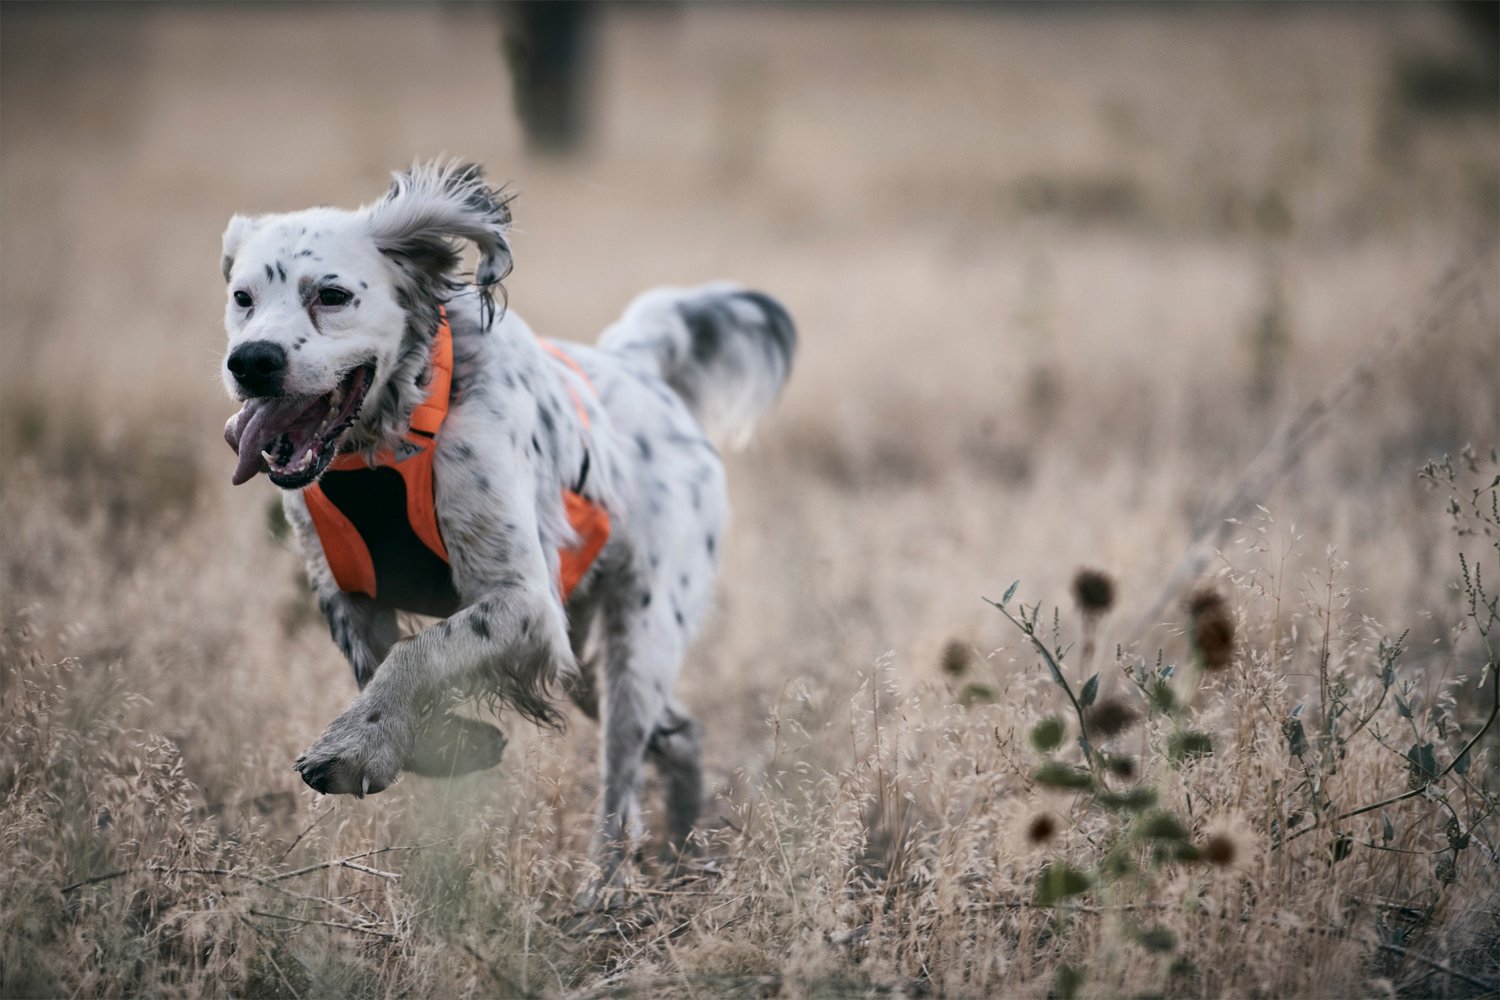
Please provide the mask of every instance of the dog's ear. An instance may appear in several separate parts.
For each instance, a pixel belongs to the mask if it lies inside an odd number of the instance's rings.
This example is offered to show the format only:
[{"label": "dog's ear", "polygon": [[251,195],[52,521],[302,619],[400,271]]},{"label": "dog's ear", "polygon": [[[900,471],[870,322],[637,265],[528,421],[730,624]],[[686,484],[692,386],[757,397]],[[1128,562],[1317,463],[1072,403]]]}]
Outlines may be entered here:
[{"label": "dog's ear", "polygon": [[231,219],[223,235],[223,256],[221,265],[224,281],[228,281],[235,259],[243,242],[256,227],[256,221],[243,215],[236,214]]},{"label": "dog's ear", "polygon": [[446,163],[415,164],[409,171],[394,174],[391,188],[383,199],[365,209],[373,241],[382,253],[407,261],[434,282],[452,289],[461,284],[455,274],[461,259],[460,241],[471,241],[480,253],[474,279],[488,318],[493,312],[493,290],[511,271],[511,254],[506,235],[510,222],[509,195],[486,184],[481,166],[455,161]]}]

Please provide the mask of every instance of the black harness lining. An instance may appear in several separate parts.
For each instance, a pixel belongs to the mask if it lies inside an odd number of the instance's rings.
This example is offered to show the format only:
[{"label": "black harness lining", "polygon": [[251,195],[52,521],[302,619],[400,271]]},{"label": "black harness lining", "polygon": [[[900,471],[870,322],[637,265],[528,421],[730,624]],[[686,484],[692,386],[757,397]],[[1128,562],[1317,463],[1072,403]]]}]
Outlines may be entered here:
[{"label": "black harness lining", "polygon": [[459,610],[459,600],[448,564],[420,540],[407,518],[406,480],[392,466],[369,469],[329,470],[319,482],[326,497],[351,522],[368,548],[374,568],[378,602],[402,610],[444,618]]}]

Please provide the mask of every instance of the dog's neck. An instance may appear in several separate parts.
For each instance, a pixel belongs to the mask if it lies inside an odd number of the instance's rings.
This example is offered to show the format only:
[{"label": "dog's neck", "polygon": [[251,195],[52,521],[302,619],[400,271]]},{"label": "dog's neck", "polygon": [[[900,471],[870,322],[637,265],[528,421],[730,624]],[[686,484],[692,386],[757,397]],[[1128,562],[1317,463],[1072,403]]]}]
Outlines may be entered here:
[{"label": "dog's neck", "polygon": [[432,376],[432,359],[438,330],[443,318],[444,304],[430,292],[418,295],[404,294],[407,316],[401,347],[388,375],[366,401],[360,416],[340,450],[365,453],[369,457],[401,440],[410,430],[413,411],[426,399]]}]

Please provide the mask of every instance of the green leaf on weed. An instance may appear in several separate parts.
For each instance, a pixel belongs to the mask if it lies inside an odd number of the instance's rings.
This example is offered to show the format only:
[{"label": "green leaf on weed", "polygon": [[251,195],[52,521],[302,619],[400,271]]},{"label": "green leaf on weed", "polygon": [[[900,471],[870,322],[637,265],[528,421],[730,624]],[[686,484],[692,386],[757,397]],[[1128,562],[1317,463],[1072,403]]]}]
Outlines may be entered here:
[{"label": "green leaf on weed", "polygon": [[999,603],[1003,607],[1011,600],[1019,585],[1019,580],[1015,580],[1005,591]]},{"label": "green leaf on weed", "polygon": [[1159,953],[1171,952],[1176,946],[1176,936],[1171,930],[1160,925],[1155,925],[1140,931],[1137,935],[1138,942],[1149,951]]},{"label": "green leaf on weed", "polygon": [[1086,770],[1056,761],[1047,761],[1032,776],[1037,783],[1057,788],[1086,789],[1093,785],[1092,775]]},{"label": "green leaf on weed", "polygon": [[1077,996],[1085,981],[1085,974],[1083,970],[1070,965],[1063,965],[1057,970],[1051,995],[1058,1000],[1073,1000]]},{"label": "green leaf on weed", "polygon": [[1081,691],[1079,698],[1080,707],[1086,708],[1090,707],[1096,699],[1099,686],[1099,674],[1096,673],[1086,681]]},{"label": "green leaf on weed", "polygon": [[966,707],[976,704],[991,704],[997,701],[997,695],[993,688],[983,684],[975,683],[968,683],[960,691],[957,698],[959,704]]},{"label": "green leaf on weed", "polygon": [[1037,905],[1050,906],[1066,898],[1085,892],[1093,883],[1087,873],[1075,869],[1063,862],[1055,862],[1042,869],[1038,877],[1035,899]]},{"label": "green leaf on weed", "polygon": [[1044,753],[1054,750],[1062,744],[1066,734],[1066,727],[1064,722],[1059,716],[1050,716],[1038,722],[1031,731],[1030,740],[1034,748]]},{"label": "green leaf on weed", "polygon": [[1305,729],[1300,719],[1296,718],[1289,718],[1283,724],[1283,731],[1288,741],[1290,753],[1294,756],[1300,757],[1306,754],[1309,748],[1305,733]]},{"label": "green leaf on weed", "polygon": [[1424,744],[1414,744],[1407,752],[1409,784],[1411,788],[1420,788],[1429,784],[1435,779],[1439,769],[1435,754],[1434,744],[1429,742]]},{"label": "green leaf on weed", "polygon": [[1097,801],[1103,808],[1134,812],[1142,812],[1155,806],[1158,799],[1154,789],[1147,786],[1139,786],[1123,792],[1102,792],[1097,797]]},{"label": "green leaf on weed", "polygon": [[1136,834],[1143,839],[1187,843],[1189,836],[1189,832],[1182,822],[1174,815],[1164,811],[1150,814],[1142,819],[1136,827]]},{"label": "green leaf on weed", "polygon": [[1412,710],[1399,693],[1394,695],[1397,710],[1401,717],[1408,719],[1413,719]]},{"label": "green leaf on weed", "polygon": [[1150,694],[1150,699],[1153,706],[1160,711],[1169,713],[1174,710],[1176,702],[1175,695],[1171,687],[1165,679],[1159,679],[1153,684]]},{"label": "green leaf on weed", "polygon": [[1341,833],[1335,839],[1331,847],[1331,854],[1333,862],[1337,863],[1348,857],[1352,852],[1355,843],[1352,835],[1347,833]]}]

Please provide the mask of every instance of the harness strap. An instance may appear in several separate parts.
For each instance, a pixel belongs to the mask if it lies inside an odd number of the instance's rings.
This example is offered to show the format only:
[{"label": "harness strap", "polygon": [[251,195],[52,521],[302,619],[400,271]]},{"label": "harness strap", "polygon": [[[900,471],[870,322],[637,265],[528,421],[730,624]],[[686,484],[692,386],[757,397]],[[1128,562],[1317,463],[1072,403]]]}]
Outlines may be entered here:
[{"label": "harness strap", "polygon": [[[413,410],[409,428],[394,448],[385,448],[375,454],[373,467],[358,453],[337,456],[330,464],[329,473],[353,473],[389,467],[399,473],[404,486],[407,525],[424,546],[447,564],[449,560],[436,517],[433,463],[437,435],[447,415],[450,403],[453,362],[452,335],[445,308],[440,307],[439,324],[432,347],[426,398]],[[375,597],[379,586],[370,544],[345,513],[316,482],[302,492],[334,578],[341,590]],[[574,547],[559,551],[559,583],[564,601],[581,581],[609,539],[611,528],[610,518],[603,506],[580,495],[589,470],[589,450],[585,447],[582,469],[576,488],[564,492],[565,512],[578,540]],[[539,345],[568,368],[597,398],[597,391],[579,364],[556,344],[538,338]],[[586,433],[591,427],[587,406],[570,380],[567,389]]]}]

